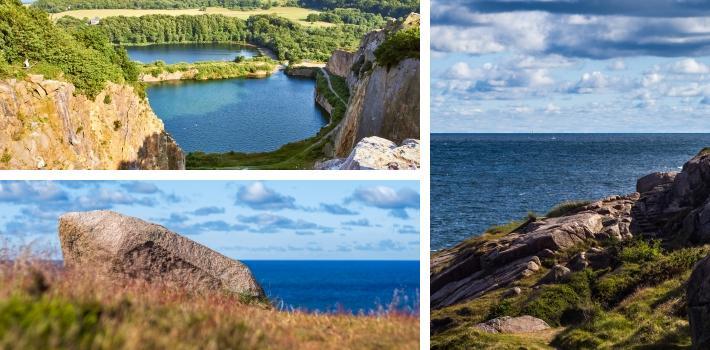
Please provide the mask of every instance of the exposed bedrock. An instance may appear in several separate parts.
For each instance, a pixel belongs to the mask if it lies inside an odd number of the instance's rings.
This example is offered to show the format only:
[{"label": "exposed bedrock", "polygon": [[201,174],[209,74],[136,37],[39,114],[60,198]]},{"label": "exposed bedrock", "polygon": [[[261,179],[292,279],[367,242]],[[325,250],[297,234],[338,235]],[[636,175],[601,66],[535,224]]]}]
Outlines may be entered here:
[{"label": "exposed bedrock", "polygon": [[161,281],[196,290],[225,290],[231,292],[260,298],[264,297],[264,292],[247,266],[238,261],[231,259],[208,248],[158,225],[110,211],[93,211],[89,212],[75,212],[62,215],[59,222],[59,237],[65,265],[70,268],[87,269],[120,277],[138,278],[150,281]]},{"label": "exposed bedrock", "polygon": [[178,145],[165,131],[162,121],[154,114],[147,101],[139,97],[131,86],[110,83],[93,99],[80,95],[75,95],[75,87],[69,83],[45,79],[39,75],[31,75],[25,80],[8,79],[0,82],[0,169],[113,169],[128,168],[151,169],[184,169],[184,154]]},{"label": "exposed bedrock", "polygon": [[408,139],[403,141],[402,145],[398,145],[388,140],[378,137],[369,137],[361,140],[352,151],[350,155],[346,158],[329,160],[321,163],[316,164],[315,168],[321,170],[417,170],[420,166],[420,144],[419,140]]}]

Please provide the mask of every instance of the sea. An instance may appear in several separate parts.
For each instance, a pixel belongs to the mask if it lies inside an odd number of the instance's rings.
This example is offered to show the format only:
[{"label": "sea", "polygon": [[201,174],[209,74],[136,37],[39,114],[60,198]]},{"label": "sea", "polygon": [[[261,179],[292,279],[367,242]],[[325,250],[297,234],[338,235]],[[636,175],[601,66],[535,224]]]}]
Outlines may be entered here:
[{"label": "sea", "polygon": [[565,200],[592,200],[614,195],[635,192],[636,179],[652,172],[679,171],[684,163],[710,144],[710,134],[431,134],[431,250],[437,250],[452,246],[468,237],[478,235],[491,226],[522,218],[529,212],[544,214],[555,205]]},{"label": "sea", "polygon": [[272,302],[279,309],[288,311],[295,310],[324,313],[375,314],[391,311],[407,314],[419,314],[419,261],[276,261],[252,260],[243,262],[250,268]]}]

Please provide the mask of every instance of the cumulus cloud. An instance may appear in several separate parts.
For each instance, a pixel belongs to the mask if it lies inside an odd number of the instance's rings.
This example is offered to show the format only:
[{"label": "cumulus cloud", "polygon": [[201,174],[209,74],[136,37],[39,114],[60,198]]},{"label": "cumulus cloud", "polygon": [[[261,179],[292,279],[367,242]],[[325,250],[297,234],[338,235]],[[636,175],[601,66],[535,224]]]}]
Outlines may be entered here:
[{"label": "cumulus cloud", "polygon": [[54,183],[38,181],[31,182],[25,181],[4,181],[0,183],[0,201],[6,202],[23,203],[58,202],[68,201],[69,195]]},{"label": "cumulus cloud", "polygon": [[350,226],[367,227],[371,227],[373,226],[368,219],[364,218],[360,218],[362,219],[353,220],[342,222],[343,227],[344,226]]},{"label": "cumulus cloud", "polygon": [[372,242],[357,244],[352,247],[356,250],[367,251],[401,251],[407,248],[402,243],[389,239],[383,240],[376,242]]},{"label": "cumulus cloud", "polygon": [[676,62],[671,65],[670,70],[671,72],[679,74],[703,74],[710,73],[710,68],[706,65],[691,58],[687,58]]},{"label": "cumulus cloud", "polygon": [[255,210],[272,210],[295,209],[295,199],[292,197],[278,193],[272,189],[267,187],[261,182],[255,182],[249,185],[240,187],[237,193],[237,198],[234,204],[245,206]]},{"label": "cumulus cloud", "polygon": [[614,71],[619,71],[626,70],[626,64],[624,60],[622,59],[614,59],[607,67],[608,69]]},{"label": "cumulus cloud", "polygon": [[397,230],[398,233],[403,234],[419,234],[419,229],[412,225],[404,225],[398,229]]},{"label": "cumulus cloud", "polygon": [[604,74],[598,71],[596,71],[589,73],[584,73],[579,80],[569,91],[580,94],[587,94],[592,93],[598,90],[606,87],[608,83],[607,79]]},{"label": "cumulus cloud", "polygon": [[122,183],[121,187],[125,189],[130,193],[150,194],[159,193],[160,191],[156,185],[152,183],[144,181],[130,181],[132,182]]},{"label": "cumulus cloud", "polygon": [[406,211],[408,209],[419,209],[419,199],[420,197],[418,192],[409,188],[403,188],[398,190],[385,186],[375,186],[371,187],[359,187],[350,197],[346,198],[346,202],[357,202],[367,206],[390,210],[390,215],[394,217],[405,219],[409,217]]}]

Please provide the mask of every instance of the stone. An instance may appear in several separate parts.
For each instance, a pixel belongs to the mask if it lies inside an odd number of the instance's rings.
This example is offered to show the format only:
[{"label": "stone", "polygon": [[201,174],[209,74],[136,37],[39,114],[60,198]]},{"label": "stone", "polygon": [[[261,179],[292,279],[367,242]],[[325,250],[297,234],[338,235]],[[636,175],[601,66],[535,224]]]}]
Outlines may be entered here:
[{"label": "stone", "polygon": [[581,252],[572,257],[572,258],[568,264],[567,266],[573,271],[580,271],[588,267],[589,263],[586,256],[586,252]]},{"label": "stone", "polygon": [[326,68],[331,74],[342,77],[347,77],[350,72],[353,61],[354,53],[341,50],[337,49],[333,51],[333,52],[326,65]]},{"label": "stone", "polygon": [[362,139],[347,158],[341,159],[330,160],[317,164],[315,168],[321,170],[415,170],[419,168],[420,150],[420,144],[419,140],[407,139],[399,146],[388,140],[375,136]]},{"label": "stone", "polygon": [[687,283],[686,294],[688,305],[688,317],[692,340],[693,349],[706,349],[710,348],[710,254],[696,264]]},{"label": "stone", "polygon": [[164,227],[111,211],[91,211],[89,212],[73,212],[62,215],[59,220],[59,237],[65,265],[69,268],[80,269],[96,269],[97,272],[119,277],[125,277],[167,282],[181,287],[199,290],[223,290],[242,295],[263,298],[264,292],[247,266],[169,230]]},{"label": "stone", "polygon": [[520,295],[522,292],[521,288],[519,287],[514,287],[508,290],[504,293],[503,294],[504,297],[508,297]]},{"label": "stone", "polygon": [[648,192],[652,190],[657,186],[672,183],[676,176],[678,172],[655,172],[642,177],[637,180],[636,189],[637,192],[642,193]]},{"label": "stone", "polygon": [[490,333],[528,333],[546,330],[552,328],[543,320],[527,315],[516,317],[505,316],[496,318],[489,320],[484,323],[480,323],[474,326],[474,328]]}]

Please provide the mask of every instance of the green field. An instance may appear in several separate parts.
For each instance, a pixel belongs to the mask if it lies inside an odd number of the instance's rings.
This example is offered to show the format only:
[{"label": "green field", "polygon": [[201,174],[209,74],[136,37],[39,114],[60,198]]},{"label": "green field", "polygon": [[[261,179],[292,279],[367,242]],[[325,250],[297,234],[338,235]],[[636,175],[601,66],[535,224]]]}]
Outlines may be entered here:
[{"label": "green field", "polygon": [[169,9],[87,9],[67,11],[50,15],[54,19],[58,19],[64,16],[70,16],[81,19],[97,17],[102,18],[116,16],[125,16],[136,17],[146,15],[160,14],[177,16],[184,15],[220,14],[225,16],[246,19],[250,16],[262,14],[272,14],[292,20],[308,26],[332,26],[333,24],[325,22],[319,22],[311,23],[306,21],[307,15],[320,12],[314,10],[295,7],[276,7],[266,10],[261,9],[247,10],[233,10],[225,8],[213,7],[208,7],[204,12],[197,9],[177,9],[173,10]]}]

